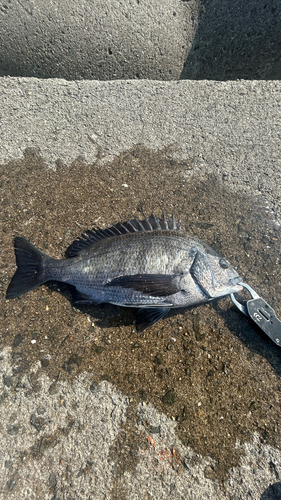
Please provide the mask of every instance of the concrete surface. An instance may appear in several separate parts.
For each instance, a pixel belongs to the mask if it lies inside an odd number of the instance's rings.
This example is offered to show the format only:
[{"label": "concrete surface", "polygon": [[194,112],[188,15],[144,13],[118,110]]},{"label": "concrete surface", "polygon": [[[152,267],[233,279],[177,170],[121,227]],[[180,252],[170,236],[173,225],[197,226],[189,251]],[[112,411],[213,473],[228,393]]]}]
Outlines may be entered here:
[{"label": "concrete surface", "polygon": [[105,80],[118,79],[153,79],[157,80],[198,79],[230,80],[239,79],[280,79],[281,71],[280,53],[281,7],[279,0],[252,0],[245,2],[238,0],[207,0],[203,2],[196,0],[153,0],[116,0],[108,6],[99,0],[94,2],[58,1],[49,2],[29,0],[14,1],[2,1],[0,8],[0,75],[25,76],[42,78],[91,79]]},{"label": "concrete surface", "polygon": [[198,11],[198,0],[187,2],[179,0],[113,0],[108,4],[100,0],[81,2],[75,0],[46,2],[42,0],[25,0],[14,2],[1,2],[0,11],[0,75],[23,76],[30,76],[42,78],[91,79],[105,80],[112,79],[136,79],[145,78],[149,79],[170,80],[179,78],[188,52],[191,47],[197,23]]},{"label": "concrete surface", "polygon": [[[126,457],[126,448],[130,450],[131,442],[123,438],[124,424],[128,419],[129,399],[107,382],[102,382],[96,395],[91,392],[89,378],[86,373],[79,376],[72,384],[58,383],[57,393],[50,396],[51,381],[46,377],[40,378],[41,388],[36,398],[26,395],[26,389],[30,387],[29,376],[23,377],[22,386],[14,392],[9,389],[1,406],[1,425],[4,436],[2,440],[1,473],[2,498],[17,499],[80,499],[157,500],[161,499],[190,500],[238,500],[243,499],[278,500],[281,490],[275,478],[281,475],[280,451],[262,444],[258,435],[253,436],[252,442],[243,445],[245,455],[241,460],[241,466],[233,468],[223,491],[215,480],[209,479],[206,471],[213,462],[212,457],[204,458],[195,454],[191,448],[183,446],[175,434],[175,422],[156,412],[152,405],[143,403],[135,409],[139,419],[152,428],[160,427],[147,447],[147,428],[140,422],[135,428],[135,434],[144,437],[138,450],[139,456],[136,468],[125,470],[118,478],[119,461],[115,462],[112,450],[114,442],[119,438],[124,447],[117,458],[121,463]],[[30,415],[38,416],[43,410],[47,425],[43,432],[38,432],[30,423]],[[1,353],[1,373],[11,375],[11,361],[9,349]],[[182,469],[178,472],[174,450],[185,459]],[[253,463],[259,463],[253,471]],[[35,454],[39,450],[40,460]],[[269,467],[272,462],[277,467]],[[33,373],[39,367],[34,366]]]},{"label": "concrete surface", "polygon": [[[15,365],[13,346],[4,346],[5,305],[3,303],[1,369],[1,478],[2,498],[17,499],[137,499],[177,499],[276,500],[280,499],[281,453],[277,447],[266,444],[257,431],[247,442],[235,444],[245,452],[238,465],[230,469],[223,488],[212,474],[213,457],[196,454],[191,447],[183,445],[175,431],[177,423],[172,418],[157,411],[151,402],[135,403],[112,383],[103,381],[96,390],[87,371],[70,380],[55,380],[42,373],[36,392],[32,388],[32,380],[42,365],[39,359],[14,385]],[[139,144],[156,151],[170,148],[176,161],[187,162],[188,168],[182,171],[184,182],[206,172],[214,172],[234,193],[263,194],[280,220],[280,162],[281,86],[279,82],[196,82],[186,81],[166,83],[138,81],[96,82],[69,82],[62,80],[41,80],[21,78],[2,78],[0,82],[1,110],[1,133],[0,158],[4,174],[14,167],[9,161],[21,159],[27,147],[38,148],[47,168],[59,168],[62,163],[68,166],[82,155],[88,163],[98,161],[101,168],[106,168],[109,160]],[[278,374],[273,374],[268,360],[263,360],[268,379],[278,383]],[[8,283],[7,269],[2,268],[2,275]],[[1,218],[5,220],[5,204]],[[43,417],[45,429],[40,428]],[[25,231],[24,223],[20,230]]]},{"label": "concrete surface", "polygon": [[281,23],[281,3],[277,0],[250,0],[246,2],[239,0],[207,0],[201,3],[199,20],[192,48],[189,53],[182,73],[181,78],[223,80],[246,79],[267,79],[272,80],[281,78],[281,41],[280,37]]}]

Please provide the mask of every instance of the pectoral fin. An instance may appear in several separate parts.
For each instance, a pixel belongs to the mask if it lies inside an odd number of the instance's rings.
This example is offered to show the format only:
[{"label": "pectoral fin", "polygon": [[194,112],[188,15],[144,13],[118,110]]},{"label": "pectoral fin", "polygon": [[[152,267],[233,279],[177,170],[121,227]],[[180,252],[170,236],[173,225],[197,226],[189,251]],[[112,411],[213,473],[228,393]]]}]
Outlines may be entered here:
[{"label": "pectoral fin", "polygon": [[161,297],[166,296],[173,295],[179,291],[179,287],[177,281],[177,275],[144,274],[137,274],[135,275],[127,275],[118,277],[109,282],[104,286],[119,286],[124,288],[128,288],[153,296]]},{"label": "pectoral fin", "polygon": [[142,308],[138,310],[137,315],[137,321],[136,325],[137,331],[138,333],[142,333],[143,331],[157,322],[162,318],[168,313],[170,309],[168,308]]}]

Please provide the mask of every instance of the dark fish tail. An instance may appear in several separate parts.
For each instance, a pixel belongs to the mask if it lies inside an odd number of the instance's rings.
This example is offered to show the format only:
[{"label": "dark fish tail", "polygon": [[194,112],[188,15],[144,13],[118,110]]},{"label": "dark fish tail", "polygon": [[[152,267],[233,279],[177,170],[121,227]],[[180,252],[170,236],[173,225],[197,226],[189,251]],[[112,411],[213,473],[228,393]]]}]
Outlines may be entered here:
[{"label": "dark fish tail", "polygon": [[46,262],[53,260],[53,259],[37,248],[31,243],[24,238],[20,237],[16,237],[14,240],[14,246],[16,259],[17,269],[8,287],[6,294],[6,299],[13,299],[35,288],[49,280],[51,276],[47,276],[45,269]]}]

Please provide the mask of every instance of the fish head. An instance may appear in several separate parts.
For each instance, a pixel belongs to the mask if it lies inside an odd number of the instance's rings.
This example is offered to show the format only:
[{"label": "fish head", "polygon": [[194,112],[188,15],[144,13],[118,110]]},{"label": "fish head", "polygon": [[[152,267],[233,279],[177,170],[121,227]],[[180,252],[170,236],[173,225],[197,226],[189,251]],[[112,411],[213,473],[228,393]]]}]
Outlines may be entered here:
[{"label": "fish head", "polygon": [[242,279],[234,268],[230,264],[227,260],[218,255],[209,247],[207,247],[207,251],[203,252],[197,251],[191,270],[191,274],[205,296],[209,299],[217,298],[241,291],[244,288],[238,283],[242,283]]}]

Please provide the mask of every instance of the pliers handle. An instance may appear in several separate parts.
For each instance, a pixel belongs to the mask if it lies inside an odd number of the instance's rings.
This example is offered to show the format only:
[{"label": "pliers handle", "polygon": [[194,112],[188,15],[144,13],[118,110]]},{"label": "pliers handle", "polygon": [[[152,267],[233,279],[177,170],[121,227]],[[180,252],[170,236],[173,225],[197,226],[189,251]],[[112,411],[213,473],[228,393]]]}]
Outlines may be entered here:
[{"label": "pliers handle", "polygon": [[235,294],[230,294],[232,301],[241,312],[252,319],[271,339],[276,345],[281,346],[281,321],[276,317],[275,312],[264,299],[262,299],[248,284],[242,283],[238,283],[242,286],[248,290],[253,297],[244,304],[238,302],[234,295]]}]

